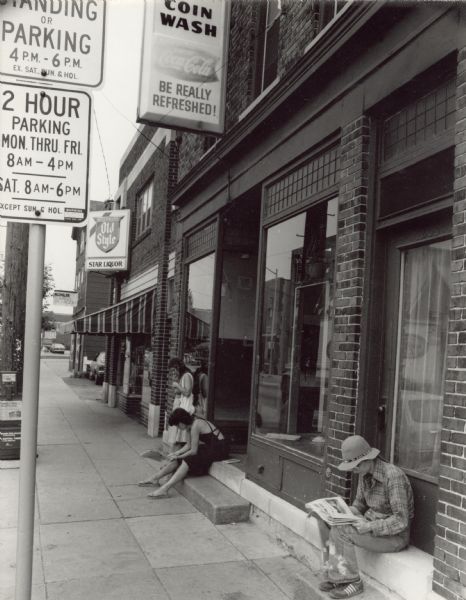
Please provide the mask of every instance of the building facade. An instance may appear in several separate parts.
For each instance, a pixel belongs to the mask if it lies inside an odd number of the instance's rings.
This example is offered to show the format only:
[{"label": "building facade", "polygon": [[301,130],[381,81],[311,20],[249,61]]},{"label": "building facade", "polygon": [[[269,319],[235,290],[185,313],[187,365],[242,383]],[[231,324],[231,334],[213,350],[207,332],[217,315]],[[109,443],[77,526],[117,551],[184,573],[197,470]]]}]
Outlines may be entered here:
[{"label": "building facade", "polygon": [[[415,492],[416,514],[412,529],[412,545],[434,556],[434,590],[448,599],[465,597],[465,485],[464,345],[464,172],[464,6],[421,4],[407,6],[377,3],[339,3],[332,15],[322,13],[317,3],[269,2],[265,17],[256,3],[233,3],[227,98],[228,132],[205,154],[197,136],[184,133],[180,147],[180,181],[171,198],[178,210],[184,244],[182,317],[186,324],[179,346],[191,356],[200,352],[209,362],[209,414],[222,427],[238,432],[248,426],[247,477],[297,506],[324,494],[352,495],[352,481],[337,470],[343,438],[361,432],[388,459],[406,470]],[[205,310],[209,301],[209,339],[189,332],[195,309]]]},{"label": "building facade", "polygon": [[[77,294],[77,303],[73,310],[73,320],[76,321],[96,312],[108,305],[110,297],[110,279],[105,273],[87,272],[85,268],[85,260],[87,227],[80,228],[76,227],[72,229],[72,238],[76,243],[76,261],[75,290]],[[106,348],[106,341],[104,337],[97,335],[86,335],[71,325],[64,328],[72,330],[70,341],[70,369],[76,377],[86,374],[86,364],[95,359],[100,352],[104,352]],[[98,201],[91,201],[89,209],[96,211],[104,209],[106,203]]]},{"label": "building facade", "polygon": [[[140,420],[160,436],[172,403],[166,365],[169,356],[180,355],[193,371],[202,363],[208,364],[208,414],[247,455],[247,478],[296,507],[322,495],[338,494],[351,498],[355,482],[337,470],[343,438],[361,432],[389,460],[405,470],[414,488],[416,514],[412,528],[412,544],[432,558],[434,592],[450,600],[466,597],[466,411],[465,218],[466,178],[465,155],[466,93],[465,8],[461,3],[301,2],[232,1],[225,135],[220,138],[143,127],[123,158],[117,202],[133,211],[131,270],[113,280],[115,307],[154,288],[150,331],[111,332],[107,378],[109,402],[131,377],[133,347],[151,355],[149,394],[136,400]],[[128,411],[123,388],[119,406]]]}]

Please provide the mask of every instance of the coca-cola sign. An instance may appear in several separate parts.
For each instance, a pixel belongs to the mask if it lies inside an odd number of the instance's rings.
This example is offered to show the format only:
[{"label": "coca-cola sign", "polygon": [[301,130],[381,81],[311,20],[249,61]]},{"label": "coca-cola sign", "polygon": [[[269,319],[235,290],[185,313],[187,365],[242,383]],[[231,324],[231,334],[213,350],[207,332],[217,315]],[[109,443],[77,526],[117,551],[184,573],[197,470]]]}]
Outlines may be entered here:
[{"label": "coca-cola sign", "polygon": [[145,5],[144,36],[138,110],[138,122],[157,124],[165,128],[185,129],[213,133],[223,133],[229,21],[230,0],[203,0],[202,5],[191,5],[189,1],[148,0]]},{"label": "coca-cola sign", "polygon": [[172,47],[160,50],[155,57],[155,64],[159,68],[160,72],[186,81],[207,83],[208,82],[217,82],[217,58],[198,49],[194,55],[192,50],[188,48],[171,46]]}]

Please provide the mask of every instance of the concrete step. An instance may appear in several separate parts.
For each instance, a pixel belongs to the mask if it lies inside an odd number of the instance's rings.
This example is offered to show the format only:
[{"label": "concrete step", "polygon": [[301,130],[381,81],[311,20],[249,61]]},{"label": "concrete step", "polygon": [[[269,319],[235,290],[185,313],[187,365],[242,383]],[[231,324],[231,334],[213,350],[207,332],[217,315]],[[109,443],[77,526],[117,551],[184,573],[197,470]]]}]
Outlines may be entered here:
[{"label": "concrete step", "polygon": [[213,523],[217,525],[249,521],[250,503],[211,476],[206,476],[194,477],[186,479],[175,486],[178,492],[184,496],[201,512]]},{"label": "concrete step", "polygon": [[[284,540],[292,555],[299,556],[304,554],[310,557],[315,555],[312,561],[316,567],[320,554],[317,528],[312,527],[312,520],[307,518],[307,513],[273,494],[246,478],[244,473],[232,464],[217,462],[210,467],[209,474],[251,503],[251,520],[258,523],[257,514],[261,513],[264,517],[259,519],[279,537]],[[368,583],[364,598],[375,598],[384,597],[408,600],[428,600],[440,598],[431,591],[432,583],[433,560],[431,556],[411,546],[398,553],[377,554],[357,549],[358,558],[364,581]]]}]

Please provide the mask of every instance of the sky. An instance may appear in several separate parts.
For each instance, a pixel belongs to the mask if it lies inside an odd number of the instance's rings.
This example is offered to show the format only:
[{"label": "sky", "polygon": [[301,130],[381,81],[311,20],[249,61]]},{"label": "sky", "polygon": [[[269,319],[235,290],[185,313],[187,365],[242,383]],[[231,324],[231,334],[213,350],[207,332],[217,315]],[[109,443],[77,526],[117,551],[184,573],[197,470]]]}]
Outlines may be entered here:
[{"label": "sky", "polygon": [[[137,127],[136,118],[144,4],[144,0],[107,0],[107,9],[105,57],[103,83],[99,89],[83,88],[93,96],[93,105],[95,113],[92,118],[91,139],[91,167],[89,177],[89,199],[103,201],[114,195],[118,188],[118,174],[121,156],[136,133]],[[76,246],[71,237],[72,226],[47,225],[45,263],[52,265],[56,289],[67,290],[74,290],[75,282],[75,264]]]}]

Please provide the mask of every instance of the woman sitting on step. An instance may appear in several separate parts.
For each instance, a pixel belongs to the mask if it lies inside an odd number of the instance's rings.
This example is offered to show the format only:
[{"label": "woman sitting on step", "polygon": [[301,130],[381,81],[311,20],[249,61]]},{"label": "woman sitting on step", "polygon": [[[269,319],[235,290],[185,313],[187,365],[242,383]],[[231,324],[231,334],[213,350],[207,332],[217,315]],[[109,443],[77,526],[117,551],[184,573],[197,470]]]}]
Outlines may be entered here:
[{"label": "woman sitting on step", "polygon": [[169,462],[158,471],[155,476],[138,484],[142,486],[158,485],[159,480],[166,475],[173,473],[172,477],[158,489],[147,495],[151,498],[167,497],[169,489],[189,475],[202,475],[207,474],[210,466],[213,462],[223,460],[228,457],[228,450],[227,441],[217,427],[209,421],[195,415],[191,415],[183,409],[177,408],[170,414],[169,425],[174,425],[188,432],[188,440],[182,448],[168,455]]}]

